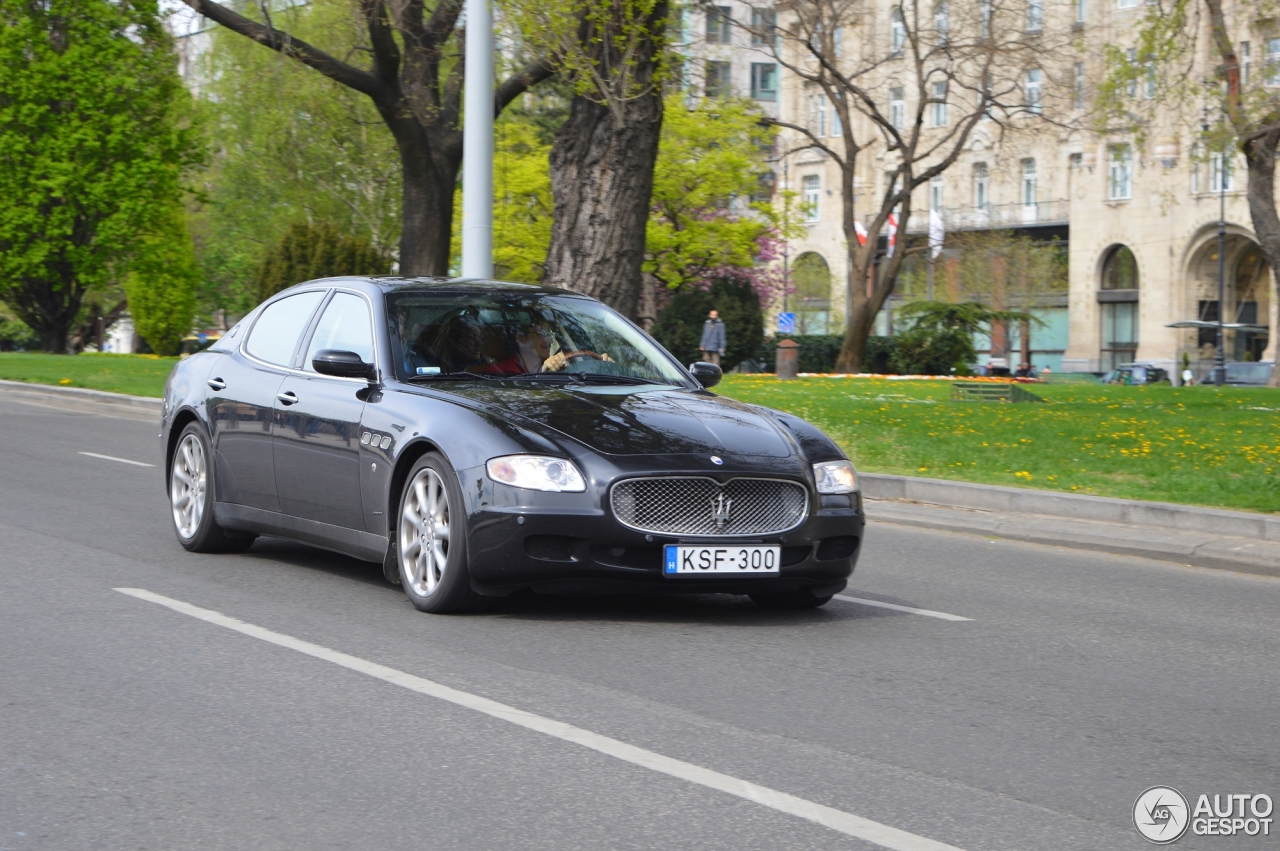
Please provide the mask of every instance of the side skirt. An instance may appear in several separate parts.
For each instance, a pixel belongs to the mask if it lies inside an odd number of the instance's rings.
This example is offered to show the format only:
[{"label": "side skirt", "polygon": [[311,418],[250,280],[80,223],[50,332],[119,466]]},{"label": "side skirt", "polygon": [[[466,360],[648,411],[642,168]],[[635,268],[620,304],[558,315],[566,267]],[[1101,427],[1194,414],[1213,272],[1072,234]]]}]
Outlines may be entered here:
[{"label": "side skirt", "polygon": [[319,522],[262,509],[231,503],[215,502],[214,506],[216,522],[224,529],[279,536],[339,552],[365,561],[382,562],[388,550],[389,541],[386,537],[367,532]]}]

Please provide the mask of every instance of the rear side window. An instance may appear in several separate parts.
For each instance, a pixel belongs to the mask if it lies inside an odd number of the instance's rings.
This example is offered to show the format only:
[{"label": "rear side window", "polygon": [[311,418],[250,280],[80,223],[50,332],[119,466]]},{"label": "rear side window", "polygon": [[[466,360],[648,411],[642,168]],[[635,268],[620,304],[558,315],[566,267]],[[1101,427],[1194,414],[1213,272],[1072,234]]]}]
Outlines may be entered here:
[{"label": "rear side window", "polygon": [[313,371],[312,360],[320,350],[348,351],[357,353],[365,363],[373,363],[373,340],[371,326],[371,317],[368,304],[363,298],[349,293],[337,292],[326,308],[313,335],[304,363],[304,370]]},{"label": "rear side window", "polygon": [[266,362],[283,366],[291,366],[293,354],[300,338],[316,308],[325,295],[324,291],[311,291],[285,298],[268,306],[254,325],[246,345],[246,351],[251,355]]}]

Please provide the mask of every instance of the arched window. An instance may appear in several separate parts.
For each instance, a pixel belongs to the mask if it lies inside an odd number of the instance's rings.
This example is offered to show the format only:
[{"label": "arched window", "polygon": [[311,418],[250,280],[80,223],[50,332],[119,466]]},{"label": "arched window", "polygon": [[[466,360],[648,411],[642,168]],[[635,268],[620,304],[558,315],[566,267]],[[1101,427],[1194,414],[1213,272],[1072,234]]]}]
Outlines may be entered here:
[{"label": "arched window", "polygon": [[1138,290],[1138,269],[1136,259],[1131,249],[1123,245],[1117,245],[1110,250],[1104,262],[1101,286],[1103,290],[1131,289]]},{"label": "arched window", "polygon": [[817,252],[804,252],[793,262],[791,273],[791,282],[794,289],[793,308],[796,314],[796,331],[800,334],[828,334],[830,321],[831,275],[827,261]]},{"label": "arched window", "polygon": [[941,0],[935,8],[934,17],[936,40],[939,45],[946,44],[949,39],[949,9],[947,0]]},{"label": "arched window", "polygon": [[898,54],[902,52],[906,41],[906,30],[904,18],[900,7],[894,7],[891,14],[891,49],[894,54]]},{"label": "arched window", "polygon": [[1122,364],[1132,362],[1138,347],[1139,315],[1137,291],[1139,282],[1138,268],[1135,256],[1127,246],[1117,245],[1108,250],[1103,263],[1101,289],[1098,298],[1101,310],[1101,365],[1103,370],[1110,370]]}]

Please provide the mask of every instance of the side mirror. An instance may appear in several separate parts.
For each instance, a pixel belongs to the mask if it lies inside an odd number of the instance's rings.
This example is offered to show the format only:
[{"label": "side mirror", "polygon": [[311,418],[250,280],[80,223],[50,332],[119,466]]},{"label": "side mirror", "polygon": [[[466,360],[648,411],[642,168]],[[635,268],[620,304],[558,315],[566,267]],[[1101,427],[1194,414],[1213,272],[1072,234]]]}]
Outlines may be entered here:
[{"label": "side mirror", "polygon": [[365,363],[357,353],[349,351],[335,350],[320,350],[312,360],[312,365],[316,372],[324,375],[349,378],[361,378],[372,380],[376,377],[374,364]]},{"label": "side mirror", "polygon": [[714,364],[706,362],[696,362],[690,365],[689,370],[693,376],[704,388],[709,389],[717,385],[721,381],[723,374],[721,368]]}]

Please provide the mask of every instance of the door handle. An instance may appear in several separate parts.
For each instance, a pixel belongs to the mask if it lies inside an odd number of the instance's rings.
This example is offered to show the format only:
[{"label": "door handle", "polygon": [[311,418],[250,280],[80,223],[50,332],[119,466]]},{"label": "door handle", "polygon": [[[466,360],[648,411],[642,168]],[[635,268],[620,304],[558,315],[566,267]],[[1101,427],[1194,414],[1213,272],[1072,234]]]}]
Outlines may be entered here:
[{"label": "door handle", "polygon": [[278,401],[287,406],[295,404],[299,401],[295,393],[289,391],[287,392],[277,394]]},{"label": "door handle", "polygon": [[207,381],[208,386],[215,391],[220,391],[226,388],[226,383],[220,378],[212,378]]}]

